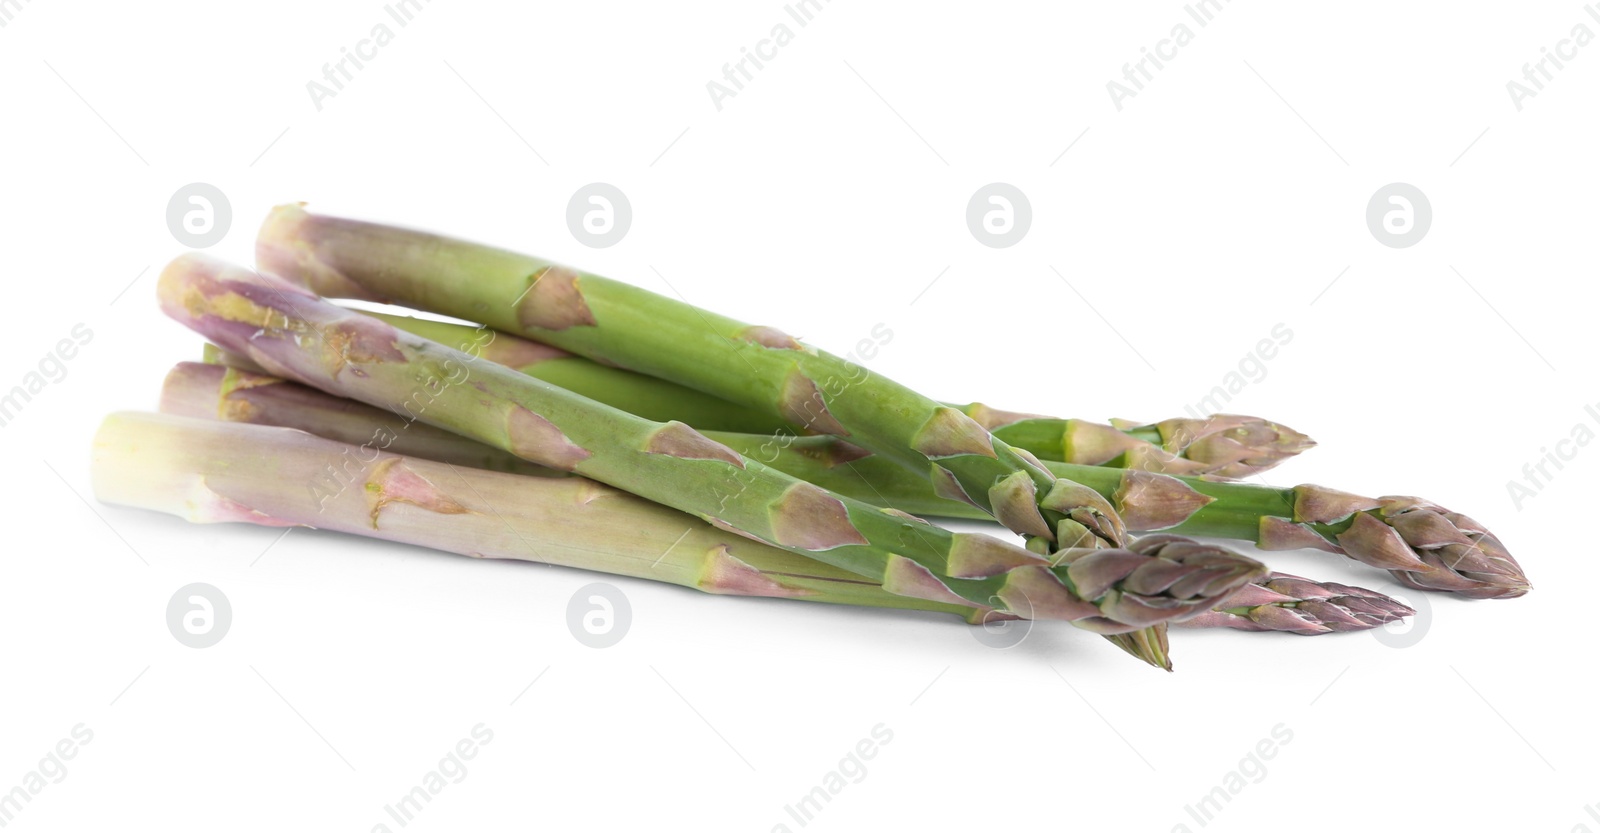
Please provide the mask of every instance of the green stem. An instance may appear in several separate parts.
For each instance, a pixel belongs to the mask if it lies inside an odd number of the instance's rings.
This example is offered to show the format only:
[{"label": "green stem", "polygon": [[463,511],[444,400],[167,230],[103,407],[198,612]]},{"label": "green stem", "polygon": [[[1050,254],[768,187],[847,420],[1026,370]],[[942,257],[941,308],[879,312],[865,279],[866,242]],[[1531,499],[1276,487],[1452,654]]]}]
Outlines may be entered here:
[{"label": "green stem", "polygon": [[618,407],[655,422],[682,421],[702,429],[764,434],[794,429],[778,418],[660,379],[619,368],[602,365],[569,353],[500,332],[486,333],[472,326],[376,312],[365,313],[403,330],[510,367],[596,401]]},{"label": "green stem", "polygon": [[808,346],[773,328],[750,325],[623,283],[561,267],[549,261],[463,241],[403,229],[309,214],[298,206],[281,206],[270,215],[258,235],[257,260],[265,270],[301,282],[324,295],[399,301],[418,309],[478,322],[576,353],[592,360],[666,380],[754,409],[809,430],[845,437],[931,479],[944,495],[973,502],[1044,551],[1096,543],[1117,547],[1126,542],[1125,530],[1103,502],[1079,503],[1093,494],[1052,477],[1033,457],[996,438],[971,417],[842,358]]},{"label": "green stem", "polygon": [[[1002,411],[977,403],[950,405],[989,429],[998,439],[1045,460],[1193,475],[1213,474],[1235,478],[1257,473],[1311,445],[1310,440],[1290,429],[1254,418],[1220,417],[1202,420],[1171,419],[1145,426],[1118,422],[1121,427],[1076,419],[1062,419]],[[681,420],[704,430],[759,434],[796,433],[799,429],[779,418],[657,378],[601,364],[512,334],[459,324],[398,315],[368,313],[400,329],[470,352],[604,403],[658,421]]]}]

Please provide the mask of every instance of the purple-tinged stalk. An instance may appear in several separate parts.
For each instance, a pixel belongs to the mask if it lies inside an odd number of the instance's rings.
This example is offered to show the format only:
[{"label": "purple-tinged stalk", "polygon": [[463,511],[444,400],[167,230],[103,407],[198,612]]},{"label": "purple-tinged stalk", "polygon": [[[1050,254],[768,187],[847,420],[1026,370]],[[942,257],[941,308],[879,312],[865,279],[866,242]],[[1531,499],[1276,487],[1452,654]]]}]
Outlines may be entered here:
[{"label": "purple-tinged stalk", "polygon": [[[103,502],[169,513],[198,523],[237,522],[268,526],[306,526],[432,548],[474,557],[532,561],[676,584],[714,594],[770,597],[949,613],[981,622],[985,608],[894,595],[854,573],[721,530],[678,511],[586,479],[534,477],[484,470],[380,451],[368,455],[359,447],[288,428],[126,412],[107,416],[95,438],[91,472],[95,496]],[[327,498],[305,486],[323,475],[328,460],[359,454],[370,459],[354,487]]]},{"label": "purple-tinged stalk", "polygon": [[254,365],[241,355],[207,351],[212,358],[228,361],[229,365],[182,362],[172,368],[163,383],[160,412],[181,416],[293,428],[347,444],[357,452],[326,463],[318,488],[338,489],[342,482],[358,476],[364,465],[361,456],[371,456],[372,450],[392,450],[397,453],[481,469],[544,477],[563,477],[565,473],[529,462],[511,453],[388,411],[264,374],[261,368],[240,369],[239,365]]}]

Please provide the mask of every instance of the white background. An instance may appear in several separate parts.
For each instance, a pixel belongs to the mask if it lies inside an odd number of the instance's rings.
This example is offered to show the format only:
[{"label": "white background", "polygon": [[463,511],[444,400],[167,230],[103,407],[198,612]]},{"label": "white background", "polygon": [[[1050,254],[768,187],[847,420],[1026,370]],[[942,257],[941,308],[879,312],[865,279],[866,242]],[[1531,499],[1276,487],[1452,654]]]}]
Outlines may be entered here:
[{"label": "white background", "polygon": [[[1597,46],[1587,46],[1518,112],[1505,85],[1588,17],[1581,4],[1230,4],[1202,29],[1176,4],[828,4],[802,29],[775,2],[541,5],[433,2],[401,29],[375,3],[30,2],[0,27],[0,184],[7,313],[0,390],[18,383],[79,322],[95,335],[56,381],[2,427],[7,538],[0,567],[0,790],[9,790],[80,722],[94,737],[6,829],[369,829],[479,722],[495,736],[411,829],[800,829],[785,812],[881,722],[894,738],[808,827],[823,830],[1039,826],[1063,829],[1201,829],[1187,812],[1281,723],[1292,739],[1206,828],[1598,829],[1589,633],[1597,556],[1580,524],[1591,519],[1600,448],[1587,447],[1519,508],[1506,486],[1581,423],[1600,431],[1583,406],[1600,401],[1594,370]],[[153,276],[182,249],[164,219],[169,196],[196,180],[224,190],[235,219],[214,253],[248,262],[255,226],[274,203],[428,227],[535,252],[789,331],[842,353],[882,322],[895,334],[870,367],[939,397],[1079,417],[1174,417],[1206,395],[1279,322],[1295,337],[1227,409],[1269,416],[1313,435],[1322,446],[1265,478],[1279,486],[1312,481],[1362,493],[1421,494],[1488,523],[1523,561],[1537,589],[1519,601],[1466,602],[1430,595],[1410,638],[1175,632],[1176,674],[1149,670],[1073,627],[1040,627],[1016,649],[987,648],[954,620],[740,600],[618,579],[633,607],[633,628],[616,648],[586,649],[566,631],[566,602],[593,574],[484,562],[310,531],[208,526],[94,503],[87,480],[90,437],[107,411],[151,408],[168,366],[196,356],[200,340],[156,311]],[[595,180],[617,185],[632,201],[634,225],[618,246],[591,250],[566,230],[567,198]],[[1433,205],[1433,228],[1411,249],[1380,246],[1365,224],[1368,197],[1396,180],[1420,187]],[[232,599],[233,629],[209,650],[180,646],[163,623],[174,590],[203,580]],[[1012,183],[1032,202],[1032,229],[1011,249],[981,246],[965,226],[966,202],[980,185]],[[795,39],[718,111],[705,85],[782,21]],[[1183,21],[1195,36],[1119,113],[1105,86]],[[305,86],[382,21],[395,38],[319,111]],[[1266,556],[1281,568],[1381,589],[1388,576],[1310,552]]]}]

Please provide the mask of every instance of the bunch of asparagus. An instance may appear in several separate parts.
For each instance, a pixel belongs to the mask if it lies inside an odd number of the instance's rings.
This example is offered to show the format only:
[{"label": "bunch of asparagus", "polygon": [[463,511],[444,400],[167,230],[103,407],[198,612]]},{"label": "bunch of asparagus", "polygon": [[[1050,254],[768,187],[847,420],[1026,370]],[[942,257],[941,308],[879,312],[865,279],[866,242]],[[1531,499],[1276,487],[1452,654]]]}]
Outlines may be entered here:
[{"label": "bunch of asparagus", "polygon": [[[1471,519],[1415,497],[1369,498],[1312,485],[1280,489],[1238,482],[1312,446],[1308,437],[1275,423],[1241,416],[1105,424],[938,402],[769,327],[747,325],[643,290],[526,256],[420,232],[323,216],[285,205],[271,212],[257,239],[257,272],[191,253],[165,267],[158,290],[164,312],[209,339],[203,363],[182,362],[167,377],[159,414],[114,413],[95,438],[94,483],[100,500],[172,513],[197,521],[316,526],[484,557],[535,560],[669,582],[709,592],[954,613],[975,624],[1003,619],[1058,619],[1096,633],[1152,665],[1170,669],[1168,624],[1314,635],[1382,626],[1415,611],[1374,591],[1276,573],[1250,557],[1184,535],[1249,540],[1265,551],[1313,547],[1389,571],[1408,587],[1506,599],[1529,589],[1520,567],[1495,537]],[[384,301],[472,322],[478,326],[360,312],[326,299]],[[992,519],[1026,542],[944,529],[929,517]]]}]

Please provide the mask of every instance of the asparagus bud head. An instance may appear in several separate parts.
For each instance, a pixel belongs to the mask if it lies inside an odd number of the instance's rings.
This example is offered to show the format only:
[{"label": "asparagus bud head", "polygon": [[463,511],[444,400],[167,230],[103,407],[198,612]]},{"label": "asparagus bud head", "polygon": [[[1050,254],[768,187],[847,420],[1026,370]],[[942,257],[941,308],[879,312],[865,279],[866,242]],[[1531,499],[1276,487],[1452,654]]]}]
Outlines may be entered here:
[{"label": "asparagus bud head", "polygon": [[1081,597],[1095,599],[1104,617],[1079,620],[1076,625],[1105,633],[1120,633],[1128,630],[1124,623],[1148,625],[1164,621],[1180,621],[1197,616],[1269,572],[1263,564],[1226,549],[1169,533],[1143,537],[1120,549],[1078,549],[1056,553],[1067,566],[1068,576]]},{"label": "asparagus bud head", "polygon": [[1332,582],[1323,582],[1275,572],[1262,581],[1250,585],[1214,608],[1183,623],[1185,627],[1225,627],[1246,631],[1272,631],[1311,635],[1372,629],[1414,615],[1415,610],[1392,598],[1377,592]]},{"label": "asparagus bud head", "polygon": [[1310,547],[1341,554],[1368,565],[1388,570],[1404,585],[1418,589],[1452,592],[1475,599],[1501,599],[1522,596],[1532,588],[1521,567],[1496,536],[1475,520],[1423,499],[1409,496],[1363,497],[1311,484],[1294,487],[1294,519],[1264,517],[1261,522],[1260,547],[1268,550]]}]

